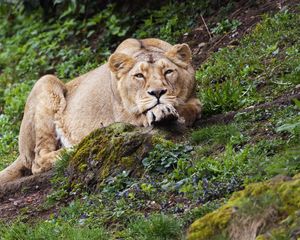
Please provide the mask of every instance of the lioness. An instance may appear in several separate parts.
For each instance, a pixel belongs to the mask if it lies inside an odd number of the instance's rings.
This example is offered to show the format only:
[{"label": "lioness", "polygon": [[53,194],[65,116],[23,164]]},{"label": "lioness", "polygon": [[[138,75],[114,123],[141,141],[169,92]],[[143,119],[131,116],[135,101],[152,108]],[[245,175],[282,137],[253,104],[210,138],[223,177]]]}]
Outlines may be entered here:
[{"label": "lioness", "polygon": [[186,125],[191,125],[200,114],[201,104],[195,96],[195,87],[194,70],[191,64],[191,51],[187,44],[178,44],[173,46],[168,43],[158,39],[127,39],[120,44],[116,50],[109,58],[108,63],[65,84],[52,74],[44,76],[36,82],[27,100],[19,137],[19,156],[15,162],[0,173],[0,183],[4,183],[21,177],[24,170],[29,169],[34,174],[49,170],[53,165],[61,148],[71,147],[92,131],[115,122],[125,122],[140,126],[149,126],[166,119],[184,121]]}]

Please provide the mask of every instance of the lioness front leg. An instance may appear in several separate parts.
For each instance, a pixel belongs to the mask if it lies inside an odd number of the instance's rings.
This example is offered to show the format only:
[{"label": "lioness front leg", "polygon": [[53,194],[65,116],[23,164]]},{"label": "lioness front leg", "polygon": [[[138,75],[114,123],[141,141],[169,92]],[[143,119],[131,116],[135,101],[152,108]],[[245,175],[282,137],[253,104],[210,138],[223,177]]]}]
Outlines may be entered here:
[{"label": "lioness front leg", "polygon": [[164,121],[174,121],[178,119],[179,117],[179,115],[177,111],[172,105],[168,104],[158,104],[157,106],[147,112],[147,115],[146,113],[148,124],[151,125]]},{"label": "lioness front leg", "polygon": [[60,149],[56,151],[49,152],[45,149],[41,150],[38,156],[37,154],[34,162],[32,166],[32,173],[35,174],[43,172],[50,170],[53,166],[59,155],[59,153],[63,150],[61,149]]},{"label": "lioness front leg", "polygon": [[179,115],[184,118],[185,124],[187,126],[192,126],[195,121],[200,118],[201,114],[201,106],[202,108],[200,101],[196,98],[190,98],[185,104],[181,105],[178,107],[177,108]]}]

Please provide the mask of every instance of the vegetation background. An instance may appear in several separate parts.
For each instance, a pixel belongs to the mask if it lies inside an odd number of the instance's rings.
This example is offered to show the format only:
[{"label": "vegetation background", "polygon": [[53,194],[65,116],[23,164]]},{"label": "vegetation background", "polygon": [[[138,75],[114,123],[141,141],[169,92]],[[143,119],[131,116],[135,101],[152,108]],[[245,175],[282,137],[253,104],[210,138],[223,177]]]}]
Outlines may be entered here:
[{"label": "vegetation background", "polygon": [[[203,119],[179,139],[173,141],[161,139],[155,144],[154,148],[142,162],[145,173],[142,177],[133,177],[130,171],[122,171],[104,180],[104,185],[96,191],[71,184],[65,170],[73,152],[64,153],[52,179],[52,187],[29,196],[24,189],[21,205],[18,197],[4,198],[0,210],[2,222],[0,226],[0,239],[184,239],[191,223],[227,203],[234,192],[243,189],[250,184],[271,179],[278,174],[291,177],[300,172],[299,145],[300,137],[299,92],[300,74],[299,1],[267,1],[262,0],[220,1],[197,0],[181,1],[99,1],[56,0],[52,1],[25,0],[21,1],[0,1],[0,170],[11,163],[17,156],[17,138],[26,98],[37,79],[46,73],[55,74],[65,82],[104,63],[120,42],[129,37],[141,38],[157,37],[173,44],[184,41],[189,43],[193,51],[198,86],[197,93],[203,105]],[[248,208],[247,216],[256,219],[270,205],[274,206],[276,219],[270,224],[266,224],[256,233],[268,239],[292,239],[299,226],[299,217],[294,213],[300,209],[298,198],[287,211],[282,193],[271,190],[270,196],[256,195],[239,201],[240,219]],[[229,239],[233,239],[227,221],[210,215],[205,221],[212,229],[216,228],[213,234],[200,228],[190,228],[190,240],[194,232],[201,231],[194,239]],[[299,181],[295,184],[294,193],[299,187]],[[275,202],[276,195],[282,202]],[[9,202],[11,209],[5,206]]]}]

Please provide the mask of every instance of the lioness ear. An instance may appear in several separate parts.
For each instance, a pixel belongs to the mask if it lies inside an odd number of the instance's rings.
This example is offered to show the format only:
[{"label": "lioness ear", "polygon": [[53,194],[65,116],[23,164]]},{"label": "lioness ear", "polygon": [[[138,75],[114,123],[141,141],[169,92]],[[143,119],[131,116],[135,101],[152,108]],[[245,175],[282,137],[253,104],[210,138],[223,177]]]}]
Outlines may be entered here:
[{"label": "lioness ear", "polygon": [[188,45],[186,44],[176,44],[167,52],[165,54],[167,57],[175,63],[183,67],[187,67],[187,63],[188,65],[191,61],[191,58],[192,54],[190,49]]},{"label": "lioness ear", "polygon": [[111,55],[108,61],[109,67],[112,72],[118,75],[127,73],[133,66],[135,62],[135,60],[129,56],[125,54],[121,53],[115,53]]}]

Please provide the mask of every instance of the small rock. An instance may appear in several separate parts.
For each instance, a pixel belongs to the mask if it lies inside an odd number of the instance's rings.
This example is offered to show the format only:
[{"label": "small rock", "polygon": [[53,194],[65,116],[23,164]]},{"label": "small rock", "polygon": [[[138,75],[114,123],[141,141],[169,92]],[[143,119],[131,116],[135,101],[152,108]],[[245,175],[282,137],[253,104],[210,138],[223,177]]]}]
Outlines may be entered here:
[{"label": "small rock", "polygon": [[205,42],[202,42],[199,44],[198,45],[199,48],[203,48],[206,44]]},{"label": "small rock", "polygon": [[13,202],[14,207],[15,206],[19,206],[22,201],[21,200],[17,200]]}]

